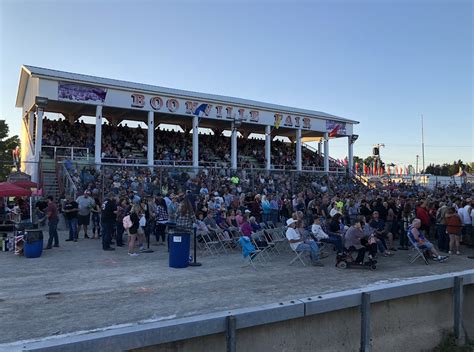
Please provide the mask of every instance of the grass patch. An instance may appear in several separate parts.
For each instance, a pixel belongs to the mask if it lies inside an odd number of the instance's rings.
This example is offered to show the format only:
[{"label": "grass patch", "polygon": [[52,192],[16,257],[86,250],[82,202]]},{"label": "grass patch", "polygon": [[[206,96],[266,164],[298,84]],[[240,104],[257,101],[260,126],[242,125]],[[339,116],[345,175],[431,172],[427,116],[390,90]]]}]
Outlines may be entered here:
[{"label": "grass patch", "polygon": [[474,344],[470,343],[466,343],[465,345],[461,346],[457,346],[454,334],[450,333],[448,334],[444,334],[443,338],[439,345],[431,351],[434,352],[473,352],[474,350]]}]

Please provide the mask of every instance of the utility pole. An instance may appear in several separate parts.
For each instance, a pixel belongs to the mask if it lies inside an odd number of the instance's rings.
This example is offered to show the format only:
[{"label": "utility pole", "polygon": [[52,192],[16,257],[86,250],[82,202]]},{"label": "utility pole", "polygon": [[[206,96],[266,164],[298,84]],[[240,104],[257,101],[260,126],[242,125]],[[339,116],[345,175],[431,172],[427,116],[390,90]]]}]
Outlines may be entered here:
[{"label": "utility pole", "polygon": [[421,114],[421,118],[422,136],[422,161],[423,173],[425,173],[425,163],[424,146],[424,127],[423,118],[423,114]]},{"label": "utility pole", "polygon": [[418,167],[419,155],[416,155],[416,166],[415,175],[417,178],[418,174]]}]

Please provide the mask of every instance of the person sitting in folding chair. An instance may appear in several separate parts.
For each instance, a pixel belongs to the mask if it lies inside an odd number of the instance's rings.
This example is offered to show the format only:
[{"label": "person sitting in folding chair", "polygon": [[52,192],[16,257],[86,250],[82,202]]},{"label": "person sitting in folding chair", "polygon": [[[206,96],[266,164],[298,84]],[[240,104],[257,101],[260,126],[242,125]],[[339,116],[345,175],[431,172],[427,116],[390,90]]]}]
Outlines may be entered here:
[{"label": "person sitting in folding chair", "polygon": [[446,256],[441,256],[435,248],[431,242],[429,242],[419,230],[421,226],[421,221],[419,218],[415,218],[412,223],[408,230],[407,235],[413,244],[419,249],[423,251],[428,251],[433,254],[433,259],[439,262],[444,262],[449,258]]},{"label": "person sitting in folding chair", "polygon": [[324,218],[318,217],[320,216],[315,216],[314,219],[313,224],[311,227],[311,232],[314,237],[319,241],[327,243],[334,245],[335,248],[338,254],[343,254],[343,247],[342,236],[331,234],[328,235],[324,230],[321,225],[324,221]]},{"label": "person sitting in folding chair", "polygon": [[291,218],[286,221],[287,225],[286,236],[289,241],[291,247],[293,251],[300,252],[309,252],[311,257],[312,264],[315,266],[324,266],[319,260],[319,255],[320,255],[318,246],[314,240],[304,240],[301,236],[295,229],[298,221]]}]

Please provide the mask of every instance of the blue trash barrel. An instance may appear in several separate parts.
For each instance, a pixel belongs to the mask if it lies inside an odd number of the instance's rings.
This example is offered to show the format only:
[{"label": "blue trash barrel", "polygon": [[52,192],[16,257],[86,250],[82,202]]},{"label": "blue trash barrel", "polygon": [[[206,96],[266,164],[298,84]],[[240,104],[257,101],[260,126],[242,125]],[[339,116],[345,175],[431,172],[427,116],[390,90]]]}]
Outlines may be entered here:
[{"label": "blue trash barrel", "polygon": [[25,230],[24,233],[24,256],[27,258],[37,258],[41,256],[43,249],[43,235],[42,231],[38,230]]},{"label": "blue trash barrel", "polygon": [[178,233],[174,234],[169,234],[169,266],[175,268],[184,268],[188,267],[189,262],[190,246],[190,234],[184,233]]}]

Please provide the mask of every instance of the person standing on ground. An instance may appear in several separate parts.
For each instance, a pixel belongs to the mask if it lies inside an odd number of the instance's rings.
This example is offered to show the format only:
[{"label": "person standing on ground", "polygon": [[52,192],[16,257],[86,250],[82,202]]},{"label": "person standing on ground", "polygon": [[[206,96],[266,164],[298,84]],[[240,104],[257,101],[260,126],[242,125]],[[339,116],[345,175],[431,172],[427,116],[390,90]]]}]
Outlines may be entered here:
[{"label": "person standing on ground", "polygon": [[58,210],[56,205],[53,200],[53,196],[48,196],[47,200],[48,206],[46,209],[46,215],[48,219],[49,232],[49,236],[47,246],[45,249],[51,249],[53,244],[54,239],[54,247],[59,247],[59,241],[57,229],[58,224],[59,220],[58,215]]},{"label": "person standing on ground", "polygon": [[125,216],[127,209],[126,201],[122,199],[123,200],[119,200],[117,208],[116,221],[116,243],[118,247],[120,247],[124,246],[123,241],[123,235],[125,230],[123,226],[123,219]]},{"label": "person standing on ground", "polygon": [[437,211],[436,218],[436,224],[438,239],[438,247],[441,251],[445,252],[449,252],[449,244],[450,240],[446,230],[447,225],[446,224],[446,219],[447,221],[446,215],[449,209],[447,205],[443,202],[440,202],[439,207]]},{"label": "person standing on ground", "polygon": [[101,204],[98,198],[94,198],[94,204],[92,208],[91,209],[93,230],[92,228],[93,233],[93,237],[91,238],[95,239],[100,238],[101,234],[101,230],[100,225],[101,221],[100,216],[100,204]]},{"label": "person standing on ground", "polygon": [[168,220],[168,215],[166,203],[163,197],[158,196],[156,200],[155,215],[155,220],[156,222],[154,232],[156,237],[156,241],[159,246],[160,242],[160,238],[162,240],[161,245],[165,245],[166,232],[166,228]]},{"label": "person standing on ground", "polygon": [[108,197],[104,201],[102,205],[102,244],[103,250],[108,251],[115,250],[115,248],[111,247],[112,235],[114,227],[116,221],[117,211],[117,205],[115,199],[115,193],[109,193]]},{"label": "person standing on ground", "polygon": [[472,220],[472,204],[471,206],[472,201],[469,197],[465,202],[462,203],[462,208],[460,208],[457,212],[464,226],[463,229],[463,234],[469,236],[471,232]]},{"label": "person standing on ground", "polygon": [[78,238],[78,203],[74,200],[72,196],[67,196],[65,205],[64,205],[63,209],[65,217],[68,223],[69,229],[69,238],[65,241],[72,241],[77,242]]},{"label": "person standing on ground", "polygon": [[176,227],[170,232],[177,233],[182,233],[193,234],[193,227],[196,222],[196,218],[195,215],[194,210],[191,203],[186,196],[179,205],[176,215]]},{"label": "person standing on ground", "polygon": [[79,227],[78,232],[78,236],[82,225],[84,231],[84,238],[90,238],[87,233],[87,228],[90,222],[90,217],[91,211],[94,206],[94,200],[90,196],[90,192],[86,190],[83,195],[78,197],[76,201],[79,207],[78,216],[78,225]]},{"label": "person standing on ground", "polygon": [[140,218],[140,213],[141,209],[139,205],[134,205],[131,211],[130,216],[130,220],[132,224],[132,226],[127,229],[128,235],[128,255],[131,256],[138,256],[139,254],[135,252],[135,243],[137,240],[138,230],[140,226],[139,222]]},{"label": "person standing on ground", "polygon": [[449,250],[448,254],[452,254],[456,249],[456,255],[460,255],[460,242],[463,228],[463,224],[459,214],[457,214],[454,208],[449,208],[447,211],[445,216],[446,230],[449,236]]}]

